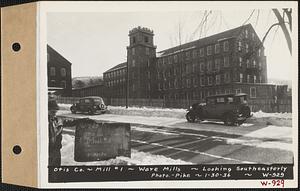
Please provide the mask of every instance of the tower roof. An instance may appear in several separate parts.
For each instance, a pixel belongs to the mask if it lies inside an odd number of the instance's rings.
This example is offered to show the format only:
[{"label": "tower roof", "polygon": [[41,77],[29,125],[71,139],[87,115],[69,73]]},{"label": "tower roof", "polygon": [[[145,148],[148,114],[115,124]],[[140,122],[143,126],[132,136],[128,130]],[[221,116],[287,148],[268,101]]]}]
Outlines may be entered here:
[{"label": "tower roof", "polygon": [[137,26],[139,27],[136,27],[129,31],[129,35],[131,35],[138,32],[142,32],[152,35],[154,35],[153,30],[150,29],[145,27]]}]

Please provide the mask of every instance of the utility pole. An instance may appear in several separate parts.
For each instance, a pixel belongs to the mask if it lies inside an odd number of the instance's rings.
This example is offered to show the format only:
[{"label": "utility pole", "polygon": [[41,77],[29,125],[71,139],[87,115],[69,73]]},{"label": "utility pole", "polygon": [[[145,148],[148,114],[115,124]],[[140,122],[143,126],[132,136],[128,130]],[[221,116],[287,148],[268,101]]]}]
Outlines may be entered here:
[{"label": "utility pole", "polygon": [[126,99],[125,97],[126,103],[126,110],[128,108],[128,104],[129,92],[129,66],[128,61],[127,59],[126,66],[127,70],[126,77]]}]

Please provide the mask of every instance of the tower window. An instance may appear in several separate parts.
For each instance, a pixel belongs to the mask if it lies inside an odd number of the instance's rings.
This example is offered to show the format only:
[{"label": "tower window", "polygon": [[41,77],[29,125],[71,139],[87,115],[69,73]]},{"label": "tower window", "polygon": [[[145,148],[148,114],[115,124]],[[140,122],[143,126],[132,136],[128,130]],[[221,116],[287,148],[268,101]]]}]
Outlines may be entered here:
[{"label": "tower window", "polygon": [[135,44],[136,42],[136,37],[133,37],[132,39],[132,43]]},{"label": "tower window", "polygon": [[149,40],[148,36],[145,36],[144,39],[145,43],[148,43],[149,41]]},{"label": "tower window", "polygon": [[149,49],[150,48],[146,47],[146,55],[149,55],[150,53]]}]

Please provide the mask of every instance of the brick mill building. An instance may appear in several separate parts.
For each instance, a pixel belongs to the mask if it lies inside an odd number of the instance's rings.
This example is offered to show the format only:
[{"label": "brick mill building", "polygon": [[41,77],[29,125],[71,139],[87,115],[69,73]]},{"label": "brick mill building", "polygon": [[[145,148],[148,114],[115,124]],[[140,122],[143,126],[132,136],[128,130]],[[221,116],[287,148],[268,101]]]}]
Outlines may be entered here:
[{"label": "brick mill building", "polygon": [[71,96],[72,94],[72,86],[71,63],[54,49],[51,46],[47,45],[47,63],[48,83],[48,90],[51,91],[55,91],[59,94],[65,96]]},{"label": "brick mill building", "polygon": [[[133,29],[129,32],[129,45],[127,48],[127,62],[122,63],[110,69],[103,74],[105,84],[110,98],[126,98],[127,87],[128,89],[128,98],[137,98],[156,99],[173,100],[182,99],[203,101],[207,96],[219,94],[232,93],[247,93],[250,99],[268,99],[277,94],[277,87],[286,92],[287,86],[281,87],[267,83],[267,69],[266,58],[263,45],[252,26],[249,24],[207,37],[161,51],[156,52],[156,47],[153,40],[154,32],[147,28],[138,27]],[[127,86],[127,77],[128,78],[128,88]]]}]

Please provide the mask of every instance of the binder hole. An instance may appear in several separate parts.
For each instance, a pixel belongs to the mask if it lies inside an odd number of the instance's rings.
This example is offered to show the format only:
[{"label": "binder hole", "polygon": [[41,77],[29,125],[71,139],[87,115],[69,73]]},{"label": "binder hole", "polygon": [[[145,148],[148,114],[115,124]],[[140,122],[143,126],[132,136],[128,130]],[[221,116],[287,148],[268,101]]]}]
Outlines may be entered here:
[{"label": "binder hole", "polygon": [[22,150],[20,146],[19,145],[15,145],[13,148],[13,153],[17,155],[21,153]]},{"label": "binder hole", "polygon": [[18,43],[13,43],[12,48],[15,52],[17,52],[21,49],[21,45]]}]

